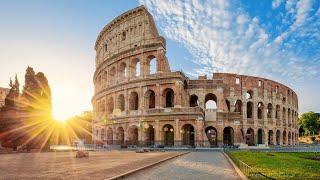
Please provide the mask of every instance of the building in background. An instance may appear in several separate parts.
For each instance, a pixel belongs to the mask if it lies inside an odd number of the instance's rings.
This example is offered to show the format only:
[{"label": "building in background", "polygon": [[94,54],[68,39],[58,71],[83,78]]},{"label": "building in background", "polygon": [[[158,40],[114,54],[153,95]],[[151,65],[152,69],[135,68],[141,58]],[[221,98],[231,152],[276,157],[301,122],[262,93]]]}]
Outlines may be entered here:
[{"label": "building in background", "polygon": [[92,99],[93,109],[93,140],[100,141],[110,144],[142,145],[159,144],[167,146],[213,146],[232,145],[255,146],[260,144],[265,145],[295,145],[298,141],[298,128],[297,124],[298,114],[298,98],[296,93],[288,87],[275,81],[263,78],[235,74],[221,73],[213,73],[213,77],[201,76],[197,79],[191,79],[179,71],[171,71],[166,55],[166,40],[159,35],[153,18],[144,5],[128,11],[117,17],[104,27],[100,33],[95,44],[96,56],[96,69],[94,75],[95,94]]}]

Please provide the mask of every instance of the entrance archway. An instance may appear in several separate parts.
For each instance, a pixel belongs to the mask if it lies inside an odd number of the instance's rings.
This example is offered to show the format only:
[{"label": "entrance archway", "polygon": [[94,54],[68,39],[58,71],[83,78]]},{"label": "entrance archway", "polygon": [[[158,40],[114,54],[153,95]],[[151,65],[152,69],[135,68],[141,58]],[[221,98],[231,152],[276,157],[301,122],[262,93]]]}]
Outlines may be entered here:
[{"label": "entrance archway", "polygon": [[246,142],[248,146],[254,146],[254,130],[251,128],[250,127],[247,131],[246,136]]},{"label": "entrance archway", "polygon": [[205,130],[208,140],[210,144],[210,146],[217,146],[217,131],[214,127],[210,126],[205,129]]},{"label": "entrance archway", "polygon": [[223,134],[223,144],[225,145],[232,146],[234,143],[234,131],[232,127],[226,127],[225,129],[224,127]]},{"label": "entrance archway", "polygon": [[124,129],[122,127],[118,127],[117,130],[116,134],[117,138],[117,140],[116,144],[120,145],[124,144]]},{"label": "entrance archway", "polygon": [[283,145],[286,145],[287,144],[286,140],[287,142],[287,136],[286,131],[283,131]]},{"label": "entrance archway", "polygon": [[195,142],[195,140],[194,127],[190,124],[186,124],[182,127],[181,131],[182,139],[183,140],[182,144],[184,145],[188,145],[193,147]]},{"label": "entrance archway", "polygon": [[172,125],[168,124],[167,124],[163,127],[164,137],[164,145],[167,146],[173,146],[174,144],[174,129]]},{"label": "entrance archway", "polygon": [[128,144],[133,145],[138,145],[138,127],[134,125],[133,125],[129,128],[129,132],[128,136],[129,140]]},{"label": "entrance archway", "polygon": [[148,126],[145,133],[146,133],[146,145],[153,145],[154,143],[155,134],[154,127],[152,125],[148,125]]},{"label": "entrance archway", "polygon": [[269,145],[273,145],[273,131],[271,130],[269,130],[268,135],[268,143]]},{"label": "entrance archway", "polygon": [[280,145],[280,142],[281,134],[279,130],[277,130],[276,133],[276,145]]},{"label": "entrance archway", "polygon": [[107,134],[107,144],[110,144],[108,145],[113,144],[113,131],[111,127],[109,129],[108,127]]},{"label": "entrance archway", "polygon": [[258,132],[258,144],[263,144],[264,134],[263,130],[261,129],[259,129]]}]

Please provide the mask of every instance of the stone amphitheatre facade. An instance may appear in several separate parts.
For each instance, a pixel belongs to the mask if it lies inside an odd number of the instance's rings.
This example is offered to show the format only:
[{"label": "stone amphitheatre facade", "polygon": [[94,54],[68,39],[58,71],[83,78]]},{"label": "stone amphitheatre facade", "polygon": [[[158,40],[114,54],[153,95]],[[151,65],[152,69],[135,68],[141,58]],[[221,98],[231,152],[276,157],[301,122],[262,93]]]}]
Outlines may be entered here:
[{"label": "stone amphitheatre facade", "polygon": [[158,32],[152,16],[145,7],[141,6],[124,13],[113,20],[103,28],[98,37],[95,45],[96,55],[96,69],[94,75],[95,94],[92,100],[94,114],[93,131],[93,139],[104,143],[113,144],[140,145],[160,144],[167,146],[185,146],[210,147],[225,145],[234,145],[238,144],[252,146],[261,144],[268,145],[297,145],[298,133],[297,121],[298,117],[298,98],[295,92],[288,87],[275,81],[262,78],[235,74],[221,73],[213,73],[212,79],[202,75],[197,79],[190,79],[183,72],[170,70],[169,62],[166,56],[166,41]]}]

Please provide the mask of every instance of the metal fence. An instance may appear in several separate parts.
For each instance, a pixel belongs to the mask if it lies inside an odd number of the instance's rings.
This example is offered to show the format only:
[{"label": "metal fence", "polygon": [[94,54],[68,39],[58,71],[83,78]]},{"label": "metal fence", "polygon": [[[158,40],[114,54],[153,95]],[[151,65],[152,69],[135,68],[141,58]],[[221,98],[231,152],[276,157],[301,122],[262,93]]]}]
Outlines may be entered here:
[{"label": "metal fence", "polygon": [[269,177],[260,172],[254,168],[253,168],[247,164],[242,161],[238,159],[233,157],[229,152],[228,150],[224,149],[224,151],[232,160],[243,173],[245,175],[250,179],[275,179],[270,177]]}]

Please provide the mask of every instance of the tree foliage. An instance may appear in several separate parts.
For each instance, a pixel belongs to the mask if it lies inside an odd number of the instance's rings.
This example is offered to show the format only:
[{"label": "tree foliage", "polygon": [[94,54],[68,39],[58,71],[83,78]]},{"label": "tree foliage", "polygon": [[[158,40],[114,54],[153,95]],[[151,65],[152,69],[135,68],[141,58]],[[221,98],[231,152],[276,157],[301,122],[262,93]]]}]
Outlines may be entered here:
[{"label": "tree foliage", "polygon": [[303,130],[304,130],[306,134],[311,135],[317,132],[318,128],[319,128],[320,120],[320,113],[315,113],[311,111],[303,114],[302,114],[300,118],[299,119],[299,124]]}]

